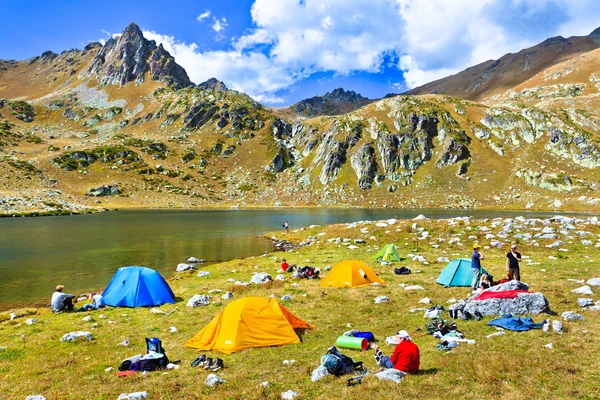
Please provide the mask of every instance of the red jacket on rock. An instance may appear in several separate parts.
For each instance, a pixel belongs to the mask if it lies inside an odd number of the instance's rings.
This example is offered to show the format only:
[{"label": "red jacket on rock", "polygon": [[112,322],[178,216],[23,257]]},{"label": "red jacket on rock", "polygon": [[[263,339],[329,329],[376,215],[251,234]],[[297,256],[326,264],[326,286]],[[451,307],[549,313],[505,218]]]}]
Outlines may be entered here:
[{"label": "red jacket on rock", "polygon": [[404,340],[397,345],[390,359],[393,364],[395,369],[411,374],[417,373],[420,365],[420,355],[418,346],[409,340]]}]

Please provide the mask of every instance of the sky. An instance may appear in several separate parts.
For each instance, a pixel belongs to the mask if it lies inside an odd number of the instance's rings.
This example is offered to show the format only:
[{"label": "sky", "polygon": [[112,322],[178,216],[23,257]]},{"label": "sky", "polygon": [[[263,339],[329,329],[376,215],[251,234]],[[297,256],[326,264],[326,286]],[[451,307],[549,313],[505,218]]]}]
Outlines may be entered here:
[{"label": "sky", "polygon": [[91,41],[104,42],[113,35],[122,32],[129,23],[137,22],[146,37],[162,44],[186,70],[191,80],[197,84],[214,76],[233,89],[245,92],[262,103],[273,106],[283,106],[342,87],[370,98],[379,98],[389,93],[397,93],[458,72],[472,65],[532,46],[552,36],[584,36],[600,26],[600,1],[596,0],[230,0],[112,1],[22,0],[16,1],[0,0],[0,59],[24,60],[50,50],[57,53],[70,48],[82,48]]}]

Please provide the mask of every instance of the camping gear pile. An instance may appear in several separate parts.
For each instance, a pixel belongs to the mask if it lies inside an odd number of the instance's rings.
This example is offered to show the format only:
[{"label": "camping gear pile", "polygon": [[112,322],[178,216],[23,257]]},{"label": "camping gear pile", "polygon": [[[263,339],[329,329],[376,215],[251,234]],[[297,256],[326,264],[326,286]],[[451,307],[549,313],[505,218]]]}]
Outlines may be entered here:
[{"label": "camping gear pile", "polygon": [[161,340],[157,338],[146,338],[147,353],[144,355],[140,354],[129,358],[123,361],[119,367],[119,371],[153,371],[166,368],[169,363],[169,361],[162,346]]}]

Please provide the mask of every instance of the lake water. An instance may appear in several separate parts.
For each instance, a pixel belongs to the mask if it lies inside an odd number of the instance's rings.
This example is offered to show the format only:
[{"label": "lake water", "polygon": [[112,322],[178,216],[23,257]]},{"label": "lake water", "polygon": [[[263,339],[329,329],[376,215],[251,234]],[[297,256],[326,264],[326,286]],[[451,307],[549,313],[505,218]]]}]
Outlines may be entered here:
[{"label": "lake water", "polygon": [[80,293],[95,289],[104,289],[118,267],[130,265],[148,266],[167,276],[174,272],[176,265],[191,256],[206,259],[211,263],[258,255],[273,250],[272,244],[260,236],[266,232],[282,229],[282,224],[288,219],[292,230],[304,226],[389,218],[410,219],[422,213],[431,218],[445,218],[467,215],[484,218],[524,216],[529,217],[549,217],[554,213],[456,210],[347,209],[279,209],[275,210],[135,210],[76,216],[21,218],[0,218],[0,308],[18,304],[47,304],[56,284],[63,284],[67,293]]}]

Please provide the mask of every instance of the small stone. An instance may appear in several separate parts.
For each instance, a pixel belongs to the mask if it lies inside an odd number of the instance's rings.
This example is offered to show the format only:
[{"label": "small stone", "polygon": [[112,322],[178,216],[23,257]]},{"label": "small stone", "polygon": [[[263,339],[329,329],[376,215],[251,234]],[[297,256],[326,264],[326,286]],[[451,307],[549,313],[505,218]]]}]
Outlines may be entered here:
[{"label": "small stone", "polygon": [[207,377],[204,382],[204,385],[208,387],[212,387],[219,384],[225,383],[226,381],[216,375],[211,373]]},{"label": "small stone", "polygon": [[298,393],[292,390],[287,390],[289,391],[283,392],[281,394],[281,399],[284,400],[291,400],[295,399],[298,395]]}]

